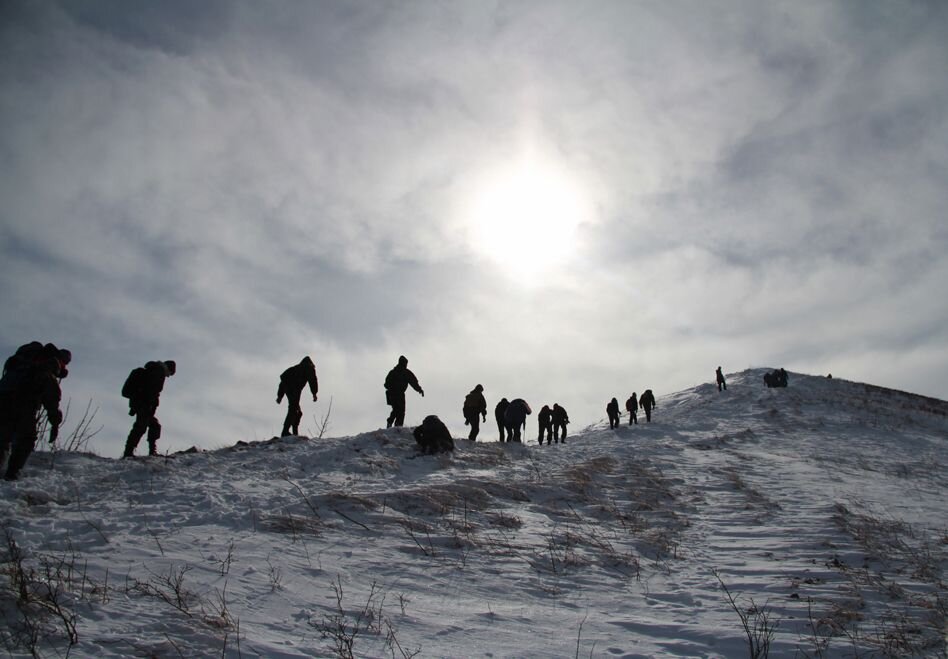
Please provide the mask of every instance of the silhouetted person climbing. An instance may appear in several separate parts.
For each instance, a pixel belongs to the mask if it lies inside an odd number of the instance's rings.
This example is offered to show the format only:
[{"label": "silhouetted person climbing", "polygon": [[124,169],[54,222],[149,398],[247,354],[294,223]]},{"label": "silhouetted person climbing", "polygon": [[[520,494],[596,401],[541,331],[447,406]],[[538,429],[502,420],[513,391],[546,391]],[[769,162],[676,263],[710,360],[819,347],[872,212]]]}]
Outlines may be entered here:
[{"label": "silhouetted person climbing", "polygon": [[276,400],[277,404],[281,403],[284,396],[287,398],[288,408],[280,436],[299,435],[299,427],[303,414],[300,401],[303,389],[308,385],[312,394],[313,402],[317,401],[318,387],[318,382],[314,363],[309,356],[305,356],[298,364],[288,368],[281,374]]},{"label": "silhouetted person climbing", "polygon": [[497,422],[499,433],[499,441],[503,443],[508,440],[509,437],[506,432],[505,420],[505,414],[506,410],[509,405],[509,401],[505,398],[502,398],[495,407],[494,413],[496,422]]},{"label": "silhouetted person climbing", "polygon": [[17,352],[6,360],[0,382],[0,465],[9,450],[9,459],[5,475],[5,480],[15,480],[35,447],[38,436],[38,414],[41,408],[45,411],[50,431],[49,442],[55,442],[62,419],[62,414],[59,408],[61,397],[60,380],[68,374],[66,367],[71,360],[71,353],[50,343],[45,344],[35,341],[18,348]]},{"label": "silhouetted person climbing", "polygon": [[727,389],[726,381],[721,366],[718,366],[716,372],[716,381],[719,392]]},{"label": "silhouetted person climbing", "polygon": [[391,412],[387,420],[387,427],[399,427],[403,425],[406,409],[405,393],[409,385],[423,397],[424,393],[414,373],[407,368],[408,361],[406,357],[400,356],[397,364],[388,374],[385,379],[386,401],[392,408]]},{"label": "silhouetted person climbing", "polygon": [[764,381],[768,388],[778,388],[787,387],[788,381],[788,376],[786,371],[782,368],[780,368],[764,375],[763,377]]},{"label": "silhouetted person climbing", "polygon": [[521,427],[525,427],[526,421],[526,416],[531,414],[532,410],[527,402],[521,398],[517,398],[510,402],[505,412],[504,422],[508,435],[508,441],[517,442],[521,442]]},{"label": "silhouetted person climbing", "polygon": [[469,440],[475,441],[479,433],[479,428],[482,417],[486,423],[487,409],[487,404],[483,394],[483,386],[479,383],[465,398],[462,410],[465,420],[465,425],[471,425]]},{"label": "silhouetted person climbing", "polygon": [[645,410],[647,422],[651,422],[651,411],[656,405],[655,399],[651,389],[647,389],[642,395],[639,400],[640,408]]},{"label": "silhouetted person climbing", "polygon": [[606,411],[610,424],[610,428],[615,428],[619,426],[620,413],[619,406],[617,399],[613,397],[606,407]]},{"label": "silhouetted person climbing", "polygon": [[422,453],[427,454],[432,454],[451,451],[454,451],[454,443],[449,431],[443,422],[435,415],[429,415],[423,420],[422,424],[413,430],[413,435]]},{"label": "silhouetted person climbing", "polygon": [[552,412],[551,408],[547,405],[544,405],[538,414],[538,428],[539,432],[538,437],[538,443],[543,446],[544,436],[546,436],[548,446],[553,443],[553,435]]},{"label": "silhouetted person climbing", "polygon": [[156,445],[161,433],[161,426],[155,415],[159,404],[159,400],[166,378],[174,375],[176,371],[176,363],[171,360],[167,361],[149,361],[144,366],[132,370],[122,388],[122,396],[129,400],[129,416],[137,416],[128,437],[123,455],[124,459],[132,456],[146,430],[150,456],[158,455]]},{"label": "silhouetted person climbing", "polygon": [[554,441],[557,443],[564,443],[567,435],[567,425],[570,421],[566,410],[558,404],[555,403],[552,409],[552,421],[554,433]]},{"label": "silhouetted person climbing", "polygon": [[629,425],[637,424],[637,411],[639,406],[637,396],[635,392],[633,392],[632,396],[627,399],[626,404],[626,409],[629,413],[630,416],[629,421]]}]

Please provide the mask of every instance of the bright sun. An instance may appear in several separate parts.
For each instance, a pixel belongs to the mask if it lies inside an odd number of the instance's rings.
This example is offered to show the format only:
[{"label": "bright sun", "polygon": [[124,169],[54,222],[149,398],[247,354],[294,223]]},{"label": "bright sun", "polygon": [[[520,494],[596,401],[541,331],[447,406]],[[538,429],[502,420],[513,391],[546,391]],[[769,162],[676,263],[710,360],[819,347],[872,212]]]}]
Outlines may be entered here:
[{"label": "bright sun", "polygon": [[507,273],[528,284],[537,283],[549,270],[562,266],[576,247],[576,228],[588,219],[588,205],[580,189],[562,169],[533,157],[526,157],[515,163],[494,171],[480,183],[469,211],[469,224],[476,250],[500,264]]}]

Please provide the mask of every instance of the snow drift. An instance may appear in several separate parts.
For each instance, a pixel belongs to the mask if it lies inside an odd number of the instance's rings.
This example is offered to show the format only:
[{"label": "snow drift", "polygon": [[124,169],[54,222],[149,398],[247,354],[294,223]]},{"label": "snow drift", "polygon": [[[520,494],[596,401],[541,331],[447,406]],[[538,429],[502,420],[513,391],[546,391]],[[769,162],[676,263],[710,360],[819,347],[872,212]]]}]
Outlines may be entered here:
[{"label": "snow drift", "polygon": [[298,657],[527,656],[678,657],[911,655],[944,657],[947,596],[945,587],[948,402],[836,379],[792,374],[788,389],[765,389],[762,368],[730,375],[725,393],[708,384],[659,398],[652,422],[610,430],[605,422],[571,433],[564,445],[536,446],[536,426],[529,426],[525,445],[459,441],[453,456],[418,456],[409,429],[378,430],[351,437],[314,440],[293,437],[177,456],[119,461],[74,453],[35,453],[19,482],[0,484],[2,642],[12,655]]}]

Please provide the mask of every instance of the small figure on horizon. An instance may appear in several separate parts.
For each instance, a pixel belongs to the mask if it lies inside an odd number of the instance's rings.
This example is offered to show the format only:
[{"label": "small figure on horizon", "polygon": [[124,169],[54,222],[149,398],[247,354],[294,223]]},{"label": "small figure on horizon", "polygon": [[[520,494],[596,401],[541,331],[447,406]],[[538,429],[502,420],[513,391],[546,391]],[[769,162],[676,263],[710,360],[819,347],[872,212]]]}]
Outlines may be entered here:
[{"label": "small figure on horizon", "polygon": [[610,428],[613,429],[619,426],[620,413],[617,398],[613,397],[606,407],[606,412],[609,419]]},{"label": "small figure on horizon", "polygon": [[521,427],[526,427],[526,417],[532,413],[532,410],[527,402],[519,397],[510,402],[505,412],[505,425],[508,435],[508,441],[521,443]]},{"label": "small figure on horizon", "polygon": [[765,383],[768,388],[780,388],[787,387],[788,381],[788,376],[786,371],[782,368],[764,374],[763,378]]},{"label": "small figure on horizon", "polygon": [[281,433],[281,437],[290,435],[299,436],[299,427],[303,414],[300,402],[303,389],[308,384],[313,397],[313,402],[317,402],[318,382],[314,363],[309,356],[305,356],[299,363],[286,369],[281,375],[276,400],[277,404],[281,403],[284,396],[287,398],[288,408]]},{"label": "small figure on horizon", "polygon": [[716,372],[716,381],[719,392],[727,389],[725,377],[722,371],[722,367],[718,365]]},{"label": "small figure on horizon", "polygon": [[159,404],[160,395],[166,378],[176,374],[176,363],[172,360],[165,361],[149,361],[144,366],[133,369],[127,378],[121,392],[122,396],[129,400],[129,415],[136,418],[126,442],[123,458],[133,457],[135,450],[146,430],[150,456],[158,456],[156,445],[161,433],[161,425],[155,415]]},{"label": "small figure on horizon", "polygon": [[495,407],[494,413],[498,428],[500,437],[499,440],[502,443],[508,440],[509,437],[506,433],[506,428],[504,419],[506,410],[509,405],[509,401],[505,398],[502,398]]},{"label": "small figure on horizon", "polygon": [[386,402],[393,408],[387,420],[387,427],[401,427],[404,423],[406,407],[405,393],[409,385],[424,398],[424,393],[414,373],[407,368],[408,362],[406,356],[399,356],[397,365],[387,374],[384,384],[386,392]]},{"label": "small figure on horizon", "polygon": [[651,412],[654,407],[656,407],[656,402],[651,389],[647,389],[642,395],[639,400],[640,408],[645,410],[647,422],[651,422]]},{"label": "small figure on horizon", "polygon": [[[552,409],[552,419],[554,435],[554,440],[558,443],[565,443],[566,435],[567,437],[566,427],[569,422],[567,411],[557,403],[555,403]],[[562,436],[559,435],[562,430]]]},{"label": "small figure on horizon", "polygon": [[420,449],[423,454],[433,454],[453,451],[455,447],[453,439],[448,429],[438,416],[434,415],[426,416],[421,425],[413,429],[413,435]]},{"label": "small figure on horizon", "polygon": [[546,435],[547,445],[551,445],[553,441],[552,409],[547,405],[544,405],[538,414],[538,431],[539,429],[538,441],[539,445],[543,445],[544,435]]},{"label": "small figure on horizon", "polygon": [[67,367],[71,360],[71,351],[57,348],[53,343],[44,344],[35,341],[20,347],[5,363],[0,384],[0,466],[9,450],[9,459],[5,475],[5,480],[16,480],[35,447],[38,437],[40,408],[45,411],[50,433],[48,442],[55,443],[63,416],[59,408],[61,397],[60,381],[68,375]]},{"label": "small figure on horizon", "polygon": [[481,418],[486,422],[487,404],[483,392],[483,385],[477,384],[475,388],[465,397],[462,412],[465,419],[465,425],[471,425],[469,440],[475,441],[479,433],[479,429]]},{"label": "small figure on horizon", "polygon": [[630,416],[629,421],[629,425],[637,424],[637,419],[638,401],[636,392],[635,392],[626,400],[626,408]]}]

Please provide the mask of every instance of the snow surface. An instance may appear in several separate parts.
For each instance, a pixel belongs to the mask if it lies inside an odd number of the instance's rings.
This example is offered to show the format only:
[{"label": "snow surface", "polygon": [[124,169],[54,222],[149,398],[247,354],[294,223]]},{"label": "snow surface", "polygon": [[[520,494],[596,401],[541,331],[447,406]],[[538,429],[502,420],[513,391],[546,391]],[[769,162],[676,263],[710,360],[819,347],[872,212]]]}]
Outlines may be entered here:
[{"label": "snow surface", "polygon": [[[652,423],[610,430],[604,422],[572,434],[565,444],[537,447],[534,415],[525,445],[459,441],[452,456],[417,456],[409,429],[379,430],[341,439],[283,438],[207,452],[122,461],[75,453],[34,453],[19,481],[0,485],[3,524],[0,637],[12,656],[30,656],[26,622],[32,622],[38,656],[118,657],[407,657],[746,657],[751,650],[741,622],[776,625],[769,651],[772,657],[946,656],[945,589],[948,403],[847,381],[792,374],[788,389],[766,389],[757,369],[730,375],[726,393],[709,384],[660,398]],[[78,643],[69,647],[70,623]]]}]

